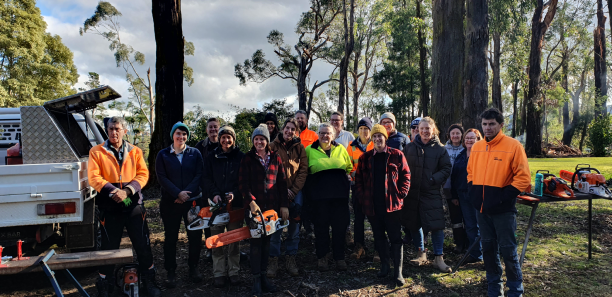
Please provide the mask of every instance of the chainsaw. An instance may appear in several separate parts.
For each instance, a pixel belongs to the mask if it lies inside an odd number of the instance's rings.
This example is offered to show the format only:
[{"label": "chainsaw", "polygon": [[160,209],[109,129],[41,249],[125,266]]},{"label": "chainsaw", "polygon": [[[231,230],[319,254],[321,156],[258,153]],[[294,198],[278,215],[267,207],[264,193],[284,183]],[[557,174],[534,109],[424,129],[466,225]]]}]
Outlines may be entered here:
[{"label": "chainsaw", "polygon": [[122,291],[126,295],[132,297],[139,297],[139,281],[138,264],[131,263],[133,264],[126,264],[118,268],[115,273],[116,284]]},{"label": "chainsaw", "polygon": [[277,231],[289,226],[289,220],[283,221],[280,220],[276,211],[272,210],[268,210],[262,213],[259,211],[258,215],[253,216],[253,215],[249,210],[249,215],[248,226],[233,230],[209,237],[206,241],[206,245],[208,249],[212,249],[240,241],[245,239],[254,238],[260,238],[263,236],[271,235]]},{"label": "chainsaw", "polygon": [[575,198],[574,192],[568,185],[566,181],[558,177],[553,174],[550,174],[548,170],[538,170],[537,173],[541,173],[543,176],[544,189],[543,193],[549,195],[553,196],[567,199],[571,199]]},{"label": "chainsaw", "polygon": [[209,203],[210,207],[203,207],[187,227],[188,230],[197,230],[206,229],[212,226],[224,226],[230,223],[242,221],[244,220],[244,210],[241,208],[234,210],[232,210],[230,205],[223,200],[216,204],[209,199]]},{"label": "chainsaw", "polygon": [[578,164],[575,169],[574,173],[561,169],[560,174],[563,179],[571,182],[571,187],[579,192],[584,193],[591,194],[605,198],[612,199],[612,192],[607,187],[605,178],[598,169],[590,167],[590,164]]}]

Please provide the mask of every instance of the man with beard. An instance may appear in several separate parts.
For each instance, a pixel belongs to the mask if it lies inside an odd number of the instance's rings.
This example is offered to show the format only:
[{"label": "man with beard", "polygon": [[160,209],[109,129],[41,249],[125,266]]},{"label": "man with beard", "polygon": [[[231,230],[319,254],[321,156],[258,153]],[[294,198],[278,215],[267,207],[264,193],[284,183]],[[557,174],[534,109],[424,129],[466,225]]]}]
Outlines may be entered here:
[{"label": "man with beard", "polygon": [[295,115],[297,121],[300,126],[299,128],[301,132],[299,136],[304,147],[306,148],[317,140],[318,140],[318,134],[313,131],[308,129],[308,117],[306,112],[302,110],[298,110]]}]

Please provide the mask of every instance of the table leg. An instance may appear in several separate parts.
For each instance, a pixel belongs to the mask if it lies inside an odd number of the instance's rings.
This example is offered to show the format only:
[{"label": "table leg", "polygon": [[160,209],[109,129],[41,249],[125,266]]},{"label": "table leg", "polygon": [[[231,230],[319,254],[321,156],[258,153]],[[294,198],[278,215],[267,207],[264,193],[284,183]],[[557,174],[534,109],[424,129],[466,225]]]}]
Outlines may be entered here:
[{"label": "table leg", "polygon": [[462,258],[456,265],[453,269],[453,273],[457,272],[461,265],[467,258],[470,254],[471,250],[472,250],[477,246],[479,245],[481,238],[479,235],[475,240],[473,244],[471,245]]},{"label": "table leg", "polygon": [[523,246],[522,253],[521,253],[519,265],[522,267],[525,256],[526,251],[530,235],[533,225],[533,223],[535,216],[537,208],[538,208],[539,202],[533,203],[527,230],[526,232],[525,239]]},{"label": "table leg", "polygon": [[588,259],[590,260],[592,257],[592,200],[590,197],[588,200]]}]

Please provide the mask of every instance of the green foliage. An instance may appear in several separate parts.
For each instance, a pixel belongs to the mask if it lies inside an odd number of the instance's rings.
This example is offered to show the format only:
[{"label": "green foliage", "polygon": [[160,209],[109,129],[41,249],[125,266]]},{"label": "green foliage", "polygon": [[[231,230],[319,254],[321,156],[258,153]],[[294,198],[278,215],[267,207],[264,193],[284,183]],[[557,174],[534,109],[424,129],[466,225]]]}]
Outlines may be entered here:
[{"label": "green foliage", "polygon": [[601,116],[593,120],[589,126],[588,132],[589,134],[589,144],[592,149],[592,155],[596,157],[603,157],[607,155],[610,145],[612,145],[612,116],[608,115],[604,115],[606,116]]},{"label": "green foliage", "polygon": [[47,26],[33,0],[16,0],[0,3],[0,107],[15,107],[27,105],[40,105],[45,101],[60,98],[74,93],[72,86],[77,82],[78,76],[77,70],[73,62],[73,54],[62,42],[61,37],[44,32]]}]

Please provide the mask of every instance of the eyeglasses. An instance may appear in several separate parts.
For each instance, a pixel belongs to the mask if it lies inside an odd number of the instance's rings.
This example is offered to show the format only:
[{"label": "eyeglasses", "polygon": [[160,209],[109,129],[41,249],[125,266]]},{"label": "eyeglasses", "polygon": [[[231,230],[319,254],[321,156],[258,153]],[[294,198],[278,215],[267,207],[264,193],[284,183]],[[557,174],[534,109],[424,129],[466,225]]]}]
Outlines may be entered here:
[{"label": "eyeglasses", "polygon": [[319,132],[320,135],[325,136],[332,135],[332,132]]},{"label": "eyeglasses", "polygon": [[342,120],[338,119],[333,119],[329,121],[333,122],[342,122]]},{"label": "eyeglasses", "polygon": [[466,137],[465,140],[477,140],[477,138],[475,137]]}]

